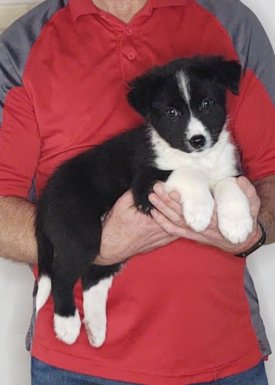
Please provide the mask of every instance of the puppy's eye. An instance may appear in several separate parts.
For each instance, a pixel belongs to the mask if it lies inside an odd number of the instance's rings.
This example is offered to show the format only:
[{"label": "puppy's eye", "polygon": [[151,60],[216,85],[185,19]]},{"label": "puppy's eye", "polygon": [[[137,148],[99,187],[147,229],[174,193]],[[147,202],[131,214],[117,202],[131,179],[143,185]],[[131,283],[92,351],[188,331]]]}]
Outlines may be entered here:
[{"label": "puppy's eye", "polygon": [[201,103],[201,104],[199,108],[200,111],[204,110],[205,111],[211,110],[212,109],[214,105],[214,101],[212,99],[208,98],[204,99]]},{"label": "puppy's eye", "polygon": [[167,108],[166,112],[165,110],[165,115],[170,119],[174,119],[178,118],[180,114],[179,111],[174,108]]}]

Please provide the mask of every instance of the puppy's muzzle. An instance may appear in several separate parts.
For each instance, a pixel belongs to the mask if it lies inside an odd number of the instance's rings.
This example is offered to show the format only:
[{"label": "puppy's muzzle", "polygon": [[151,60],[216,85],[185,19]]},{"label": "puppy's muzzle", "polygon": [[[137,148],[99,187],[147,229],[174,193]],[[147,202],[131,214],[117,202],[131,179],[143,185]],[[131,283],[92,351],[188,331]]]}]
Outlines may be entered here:
[{"label": "puppy's muzzle", "polygon": [[189,142],[192,147],[196,150],[201,149],[205,146],[206,142],[206,137],[202,135],[196,135],[191,138],[190,138]]}]

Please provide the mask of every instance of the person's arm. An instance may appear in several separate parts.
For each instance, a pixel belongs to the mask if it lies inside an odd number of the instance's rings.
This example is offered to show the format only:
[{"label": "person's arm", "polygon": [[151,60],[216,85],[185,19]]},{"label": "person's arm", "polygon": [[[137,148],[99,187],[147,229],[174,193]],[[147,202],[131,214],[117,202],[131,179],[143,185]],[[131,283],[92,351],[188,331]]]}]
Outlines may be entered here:
[{"label": "person's arm", "polygon": [[261,205],[259,213],[259,220],[263,226],[267,235],[266,244],[270,244],[275,242],[275,175],[272,175],[259,180],[253,182],[261,202]]},{"label": "person's arm", "polygon": [[37,249],[36,240],[34,234],[35,206],[29,202],[21,198],[11,197],[0,197],[0,256],[6,258],[19,262],[22,262],[32,264],[37,262]]},{"label": "person's arm", "polygon": [[[104,222],[102,237],[101,251],[95,262],[96,264],[107,265],[123,261],[129,257],[138,254],[163,246],[175,240],[175,236],[167,234],[152,218],[139,212],[134,205],[132,194],[128,191],[119,199],[110,212]],[[30,263],[37,263],[37,248],[36,239],[34,234],[35,212],[35,206],[22,198],[10,197],[0,197],[0,256],[21,262]]]},{"label": "person's arm", "polygon": [[[249,182],[247,178],[243,177],[238,178],[238,183],[248,198],[249,200],[251,213],[254,220],[254,228],[245,242],[235,245],[226,240],[219,231],[218,226],[216,213],[214,213],[211,223],[205,231],[198,233],[194,231],[186,224],[182,215],[182,209],[179,196],[176,192],[170,194],[166,194],[163,185],[158,183],[154,187],[154,191],[149,198],[152,203],[156,208],[151,212],[154,219],[165,231],[174,236],[185,238],[216,247],[232,254],[236,255],[250,249],[261,237],[262,233],[261,227],[257,224],[259,220],[267,232],[267,236],[269,243],[273,240],[275,235],[274,231],[275,221],[274,212],[275,214],[275,176],[261,179],[260,183],[263,191],[267,191],[269,197],[261,205],[261,192],[259,191],[259,197],[253,185]],[[268,217],[268,223],[266,220]]]},{"label": "person's arm", "polygon": [[103,229],[100,254],[95,261],[95,264],[108,265],[123,261],[130,257],[153,250],[168,244],[177,239],[177,236],[168,233],[157,224],[151,216],[143,214],[135,207],[132,193],[128,191],[118,200],[112,209],[108,214],[104,222]]},{"label": "person's arm", "polygon": [[0,119],[0,197],[0,256],[23,262],[35,263],[36,257],[36,245],[34,239],[34,206],[27,201],[40,154],[40,139],[31,101],[24,86],[12,88],[4,98],[4,106]]}]

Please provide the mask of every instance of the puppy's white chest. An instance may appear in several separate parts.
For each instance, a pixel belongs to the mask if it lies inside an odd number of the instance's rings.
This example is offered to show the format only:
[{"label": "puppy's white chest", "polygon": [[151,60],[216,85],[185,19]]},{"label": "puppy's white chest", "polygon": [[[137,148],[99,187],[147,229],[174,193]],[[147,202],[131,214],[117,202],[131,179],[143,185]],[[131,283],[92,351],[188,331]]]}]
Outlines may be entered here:
[{"label": "puppy's white chest", "polygon": [[166,191],[170,192],[174,190],[180,192],[183,216],[187,225],[197,232],[204,231],[210,224],[214,209],[214,200],[217,207],[218,225],[220,231],[226,239],[233,243],[243,242],[251,231],[253,223],[247,198],[237,184],[235,176],[237,175],[237,164],[234,147],[229,140],[229,133],[224,129],[217,143],[212,147],[200,153],[194,153],[188,154],[171,147],[159,137],[157,133],[152,135],[155,153],[157,155],[155,163],[158,168],[166,170],[173,170],[165,184]]},{"label": "puppy's white chest", "polygon": [[166,141],[161,138],[157,132],[153,129],[151,135],[153,147],[156,155],[155,162],[156,167],[163,170],[176,170],[185,168],[189,170],[193,170],[202,174],[208,181],[210,187],[214,186],[218,181],[229,176],[235,176],[237,171],[234,146],[230,143],[228,130],[224,129],[220,135],[218,142],[211,148],[201,152],[186,153],[170,146]]}]

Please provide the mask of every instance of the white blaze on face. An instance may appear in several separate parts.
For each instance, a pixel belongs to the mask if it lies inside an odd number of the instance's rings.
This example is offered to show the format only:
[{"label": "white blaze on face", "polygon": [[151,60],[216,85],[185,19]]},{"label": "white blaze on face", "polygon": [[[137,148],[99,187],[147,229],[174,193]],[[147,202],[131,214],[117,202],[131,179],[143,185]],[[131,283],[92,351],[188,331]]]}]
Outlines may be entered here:
[{"label": "white blaze on face", "polygon": [[205,137],[205,144],[204,149],[211,147],[212,142],[211,137],[208,131],[201,121],[195,117],[191,114],[190,121],[189,121],[187,129],[186,136],[188,140],[196,136],[200,136],[200,135]]},{"label": "white blaze on face", "polygon": [[[210,148],[212,144],[211,136],[205,125],[198,119],[194,116],[190,104],[191,97],[190,92],[190,80],[188,76],[185,72],[181,70],[176,75],[178,85],[180,92],[186,103],[189,109],[190,113],[190,120],[187,127],[186,137],[189,142],[193,137],[198,136],[205,136],[205,142],[204,149]],[[190,143],[189,145],[191,151],[193,148]]]},{"label": "white blaze on face", "polygon": [[189,80],[188,76],[183,72],[185,71],[179,71],[176,75],[177,80],[179,88],[179,89],[187,104],[189,105],[190,99],[190,93]]}]

